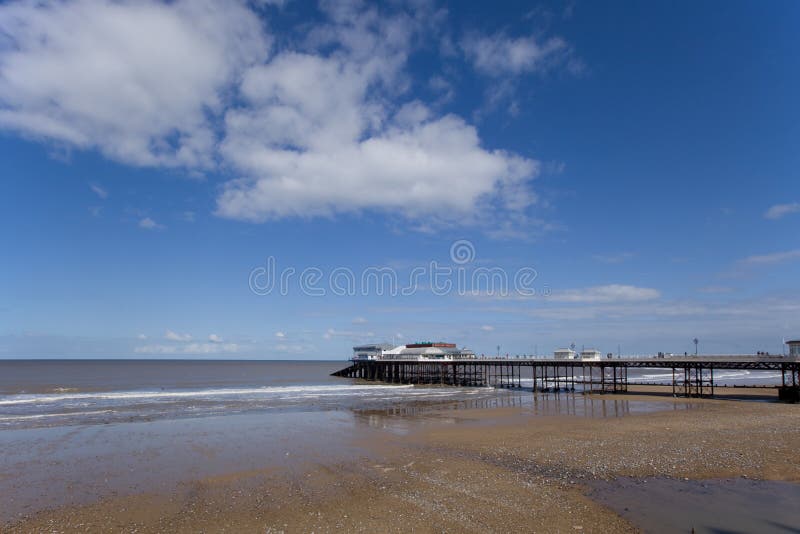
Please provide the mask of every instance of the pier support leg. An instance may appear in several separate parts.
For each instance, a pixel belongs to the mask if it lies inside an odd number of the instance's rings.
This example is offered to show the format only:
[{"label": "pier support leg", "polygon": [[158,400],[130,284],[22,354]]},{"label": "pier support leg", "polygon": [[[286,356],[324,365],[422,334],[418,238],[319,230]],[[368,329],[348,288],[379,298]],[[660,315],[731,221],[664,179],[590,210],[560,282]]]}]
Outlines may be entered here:
[{"label": "pier support leg", "polygon": [[711,395],[713,398],[714,394],[714,369],[712,365],[710,368],[710,381]]},{"label": "pier support leg", "polygon": [[605,393],[605,370],[604,366],[600,366],[601,382],[601,392]]}]

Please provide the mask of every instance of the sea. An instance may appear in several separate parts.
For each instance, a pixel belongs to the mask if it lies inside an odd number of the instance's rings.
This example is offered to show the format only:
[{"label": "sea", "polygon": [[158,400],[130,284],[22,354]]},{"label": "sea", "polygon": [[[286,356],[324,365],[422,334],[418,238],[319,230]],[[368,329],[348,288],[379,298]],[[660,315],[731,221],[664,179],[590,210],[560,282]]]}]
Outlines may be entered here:
[{"label": "sea", "polygon": [[[69,425],[100,424],[270,412],[344,411],[416,414],[427,407],[446,408],[481,408],[523,404],[531,400],[532,378],[523,378],[521,390],[380,384],[330,376],[333,372],[347,366],[347,361],[80,360],[0,360],[0,428],[28,428]],[[737,386],[780,383],[780,373],[749,371],[718,371],[715,375],[715,384]],[[644,384],[670,384],[672,379],[671,371],[635,369],[629,371],[629,381]]]},{"label": "sea", "polygon": [[329,376],[350,363],[341,361],[214,361],[160,360],[19,360],[0,362],[0,427],[22,428],[144,421],[243,414],[247,413],[393,410],[412,412],[422,403],[440,405],[480,406],[498,396],[494,390],[483,388],[422,387],[370,383]]}]

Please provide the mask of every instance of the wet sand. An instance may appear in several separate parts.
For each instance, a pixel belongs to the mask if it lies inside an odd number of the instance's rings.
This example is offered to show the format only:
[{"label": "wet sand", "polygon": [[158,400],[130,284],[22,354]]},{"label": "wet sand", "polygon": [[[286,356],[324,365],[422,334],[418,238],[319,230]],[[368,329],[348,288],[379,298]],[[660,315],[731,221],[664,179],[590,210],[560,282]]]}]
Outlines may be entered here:
[{"label": "wet sand", "polygon": [[[763,387],[742,387],[716,386],[714,389],[714,398],[720,400],[760,400],[770,402],[777,400],[777,386]],[[627,394],[642,395],[650,395],[672,397],[673,395],[671,385],[632,385],[628,387]],[[708,387],[704,385],[704,391],[711,391]]]},{"label": "wet sand", "polygon": [[[699,481],[667,478],[621,479],[609,482],[601,481],[593,483],[595,490],[591,492],[592,498],[616,511],[650,532],[693,532],[697,534],[710,534],[748,532],[763,534],[784,534],[798,531],[800,522],[797,506],[800,501],[800,484],[777,481],[765,481],[745,479],[716,479]],[[647,499],[638,498],[643,493],[647,495]],[[631,502],[636,502],[636,506],[630,506]]]},{"label": "wet sand", "polygon": [[[534,405],[487,409],[427,411],[425,416],[404,420],[403,432],[387,432],[395,419],[377,413],[365,414],[372,431],[355,431],[346,440],[330,439],[347,445],[339,455],[308,456],[290,465],[274,454],[250,459],[246,469],[235,469],[235,462],[218,472],[175,481],[173,486],[116,496],[110,494],[90,502],[37,511],[4,526],[9,532],[112,531],[162,532],[217,531],[266,532],[384,531],[453,532],[519,531],[542,532],[613,532],[660,531],[646,521],[598,497],[599,484],[623,484],[617,479],[667,478],[676,481],[722,479],[774,480],[800,483],[800,464],[796,461],[800,432],[800,407],[775,403],[714,400],[688,400],[641,394],[634,400],[658,405],[662,411],[641,413],[627,409],[624,416],[544,415]],[[621,496],[629,509],[643,509],[661,494],[643,489]],[[630,403],[632,395],[602,396],[604,412],[616,402]],[[755,505],[747,516],[757,525],[766,520]],[[324,433],[310,438],[323,446],[328,438]],[[550,395],[541,399],[556,403],[556,396]],[[581,402],[598,396],[579,396]]]}]

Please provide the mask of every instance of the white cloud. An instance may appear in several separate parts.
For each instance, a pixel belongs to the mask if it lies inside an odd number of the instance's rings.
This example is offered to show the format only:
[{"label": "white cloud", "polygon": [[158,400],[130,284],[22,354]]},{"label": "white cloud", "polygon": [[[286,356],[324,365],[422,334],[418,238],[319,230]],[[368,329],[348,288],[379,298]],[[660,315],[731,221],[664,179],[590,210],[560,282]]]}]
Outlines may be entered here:
[{"label": "white cloud", "polygon": [[502,33],[492,35],[483,35],[473,34],[468,36],[462,41],[461,46],[465,54],[479,72],[493,76],[539,72],[545,71],[553,67],[567,62],[570,58],[570,47],[561,37],[553,37],[540,41],[531,36],[521,37],[510,37]]},{"label": "white cloud", "polygon": [[286,335],[285,333],[281,331],[278,331],[274,334],[276,338],[282,339],[286,337]]},{"label": "white cloud", "polygon": [[772,206],[764,213],[764,217],[770,219],[774,220],[790,214],[800,212],[800,203],[794,202],[795,203],[780,204]]},{"label": "white cloud", "polygon": [[596,286],[587,288],[558,291],[554,291],[548,299],[558,302],[581,303],[595,303],[628,302],[651,300],[658,298],[661,293],[656,289],[640,287],[629,285],[612,284],[610,285]]},{"label": "white cloud", "polygon": [[755,255],[747,257],[739,261],[740,264],[753,266],[762,265],[769,265],[776,264],[788,261],[800,259],[800,249],[790,250],[791,251],[780,252],[762,255]]},{"label": "white cloud", "polygon": [[159,230],[165,228],[164,226],[158,223],[149,217],[144,217],[138,222],[139,227],[148,230]]},{"label": "white cloud", "polygon": [[164,338],[171,341],[191,341],[192,337],[189,333],[184,334],[180,334],[170,330],[167,330],[165,333]]},{"label": "white cloud", "polygon": [[437,116],[424,104],[414,101],[398,107],[391,102],[401,95],[405,77],[404,68],[415,26],[406,16],[382,19],[373,10],[313,31],[310,44],[334,48],[334,54],[284,51],[265,64],[254,67],[245,74],[242,85],[243,106],[226,113],[226,134],[221,146],[222,157],[244,177],[226,185],[216,204],[218,216],[258,222],[277,218],[326,216],[372,209],[388,210],[414,220],[425,218],[427,223],[471,223],[480,217],[478,208],[495,203],[500,210],[519,212],[537,201],[528,183],[538,172],[538,162],[503,151],[484,148],[475,128],[456,115]]},{"label": "white cloud", "polygon": [[90,188],[98,197],[102,199],[106,199],[108,196],[108,191],[103,188],[99,186],[94,184],[90,184]]},{"label": "white cloud", "polygon": [[[153,0],[79,0],[10,3],[0,7],[0,127],[64,146],[99,150],[107,157],[130,164],[184,167],[191,172],[223,168],[239,176],[222,187],[215,212],[222,217],[256,222],[289,217],[314,217],[381,209],[421,222],[428,229],[443,225],[514,222],[514,227],[528,219],[520,216],[538,200],[529,183],[539,173],[538,161],[484,145],[475,127],[457,115],[441,115],[405,96],[410,85],[406,62],[423,31],[430,30],[442,14],[419,5],[412,9],[386,7],[390,14],[368,6],[343,3],[322,3],[328,21],[308,29],[306,41],[285,46],[279,53],[269,57],[269,39],[258,16],[242,1],[186,0],[164,3]],[[529,38],[512,39],[497,36],[478,39],[470,53],[479,66],[498,56],[514,71],[540,69],[567,47],[558,37],[540,43]],[[162,227],[146,217],[139,225],[150,230]],[[434,84],[446,90],[445,79]]]},{"label": "white cloud", "polygon": [[233,353],[239,352],[240,346],[234,343],[187,343],[185,344],[172,344],[168,345],[158,344],[142,346],[134,348],[134,352],[140,354],[199,354],[197,355],[210,354]]},{"label": "white cloud", "polygon": [[137,165],[209,167],[213,161],[215,138],[208,116],[223,111],[223,94],[245,66],[264,56],[267,46],[258,18],[241,3],[212,0],[179,0],[168,4],[151,0],[79,0],[71,2],[14,2],[0,6],[0,32],[5,46],[0,47],[0,128],[12,129],[28,137],[44,139],[83,149],[96,148],[109,158]]},{"label": "white cloud", "polygon": [[136,339],[143,340],[147,339],[147,336],[144,334],[138,334]]},{"label": "white cloud", "polygon": [[[216,334],[209,334],[207,343],[202,343],[192,342],[192,336],[189,334],[181,334],[168,329],[164,334],[164,339],[173,342],[168,344],[161,344],[145,345],[134,348],[134,352],[138,354],[219,354],[239,352],[240,346],[235,343],[226,343],[221,337]],[[138,339],[146,339],[141,337]]]},{"label": "white cloud", "polygon": [[352,320],[352,324],[365,324],[368,322],[366,318],[362,317],[356,317]]},{"label": "white cloud", "polygon": [[482,325],[480,328],[481,330],[486,332],[490,332],[494,331],[494,327],[490,325]]},{"label": "white cloud", "polygon": [[[456,116],[402,123],[406,118],[398,118],[380,135],[359,141],[303,150],[287,150],[266,141],[268,134],[261,129],[265,123],[254,117],[239,116],[236,122],[250,124],[243,128],[231,128],[222,151],[252,178],[230,182],[218,200],[218,215],[255,222],[290,216],[329,216],[337,213],[374,208],[387,209],[414,219],[427,215],[451,222],[460,219],[474,220],[477,207],[489,198],[499,201],[501,209],[522,210],[535,202],[535,197],[527,188],[526,182],[535,176],[538,166],[536,162],[500,151],[487,151],[481,148],[476,130]],[[292,143],[315,141],[298,137]]]}]

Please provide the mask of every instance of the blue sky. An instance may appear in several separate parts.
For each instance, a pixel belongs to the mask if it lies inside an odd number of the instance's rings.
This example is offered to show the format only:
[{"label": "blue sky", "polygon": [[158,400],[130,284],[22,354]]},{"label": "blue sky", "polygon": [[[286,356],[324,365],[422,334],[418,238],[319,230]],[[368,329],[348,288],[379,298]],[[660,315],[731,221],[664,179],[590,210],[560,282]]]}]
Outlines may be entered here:
[{"label": "blue sky", "polygon": [[[0,202],[2,262],[0,273],[0,357],[126,357],[345,358],[354,342],[448,339],[483,353],[546,353],[571,343],[625,354],[691,351],[696,336],[702,352],[780,352],[782,337],[800,337],[800,179],[800,53],[800,6],[795,2],[623,2],[481,3],[391,2],[386,4],[281,2],[8,2],[0,5]],[[424,270],[410,294],[381,293],[366,273],[382,272],[405,286],[415,268]],[[272,260],[279,274],[295,269],[286,291],[254,289]],[[430,264],[452,269],[450,292],[434,288]],[[357,287],[345,296],[331,286],[333,273],[349,275]],[[520,291],[513,277],[522,272],[531,275]]]}]

